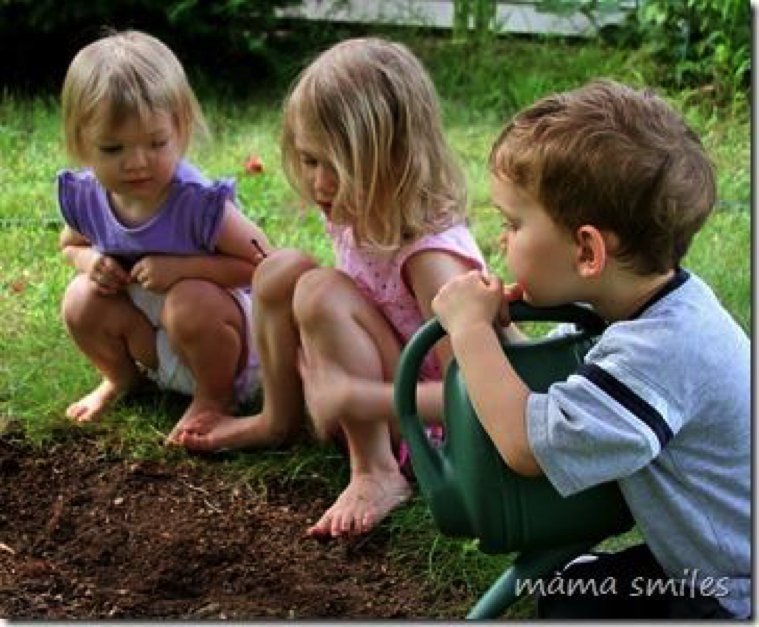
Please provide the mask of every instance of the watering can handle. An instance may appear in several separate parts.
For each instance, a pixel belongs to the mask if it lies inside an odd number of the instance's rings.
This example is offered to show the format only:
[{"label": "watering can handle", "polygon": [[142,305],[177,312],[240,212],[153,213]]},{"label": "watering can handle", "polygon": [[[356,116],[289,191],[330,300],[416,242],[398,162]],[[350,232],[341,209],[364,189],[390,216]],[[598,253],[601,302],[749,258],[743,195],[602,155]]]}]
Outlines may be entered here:
[{"label": "watering can handle", "polygon": [[509,307],[510,318],[514,322],[559,322],[574,323],[583,330],[595,335],[600,334],[608,324],[598,314],[588,307],[577,304],[570,304],[546,307],[537,307],[527,304],[524,300],[510,302]]},{"label": "watering can handle", "polygon": [[[429,351],[446,333],[438,319],[433,317],[422,326],[411,339],[402,352],[394,381],[394,402],[404,437],[408,440],[412,450],[419,450],[427,452],[411,459],[414,465],[429,467],[430,475],[440,477],[444,474],[444,460],[429,444],[418,415],[416,399],[416,385],[421,364]],[[606,325],[603,319],[590,309],[584,306],[572,304],[548,307],[535,307],[523,301],[512,301],[509,306],[511,320],[515,322],[561,322],[574,323],[582,329],[595,334],[601,333]]]}]

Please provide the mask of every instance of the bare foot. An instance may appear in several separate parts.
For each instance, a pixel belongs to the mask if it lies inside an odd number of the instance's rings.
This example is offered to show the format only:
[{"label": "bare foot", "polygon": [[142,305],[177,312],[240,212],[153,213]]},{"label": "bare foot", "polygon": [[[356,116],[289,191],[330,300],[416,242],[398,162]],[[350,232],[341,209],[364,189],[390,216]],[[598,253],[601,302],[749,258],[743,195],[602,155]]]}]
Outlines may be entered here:
[{"label": "bare foot", "polygon": [[100,417],[104,411],[114,403],[124,392],[112,382],[104,378],[99,385],[91,392],[69,406],[66,411],[67,417],[78,422],[88,422],[93,421]]},{"label": "bare foot", "polygon": [[365,474],[354,473],[349,484],[330,508],[324,513],[319,521],[307,530],[308,535],[337,537],[343,535],[359,535],[367,533],[394,509],[406,501],[411,495],[411,487],[400,471]]},{"label": "bare foot", "polygon": [[200,399],[195,397],[185,411],[181,418],[175,425],[169,434],[166,439],[165,444],[170,445],[177,445],[181,444],[181,435],[190,424],[199,424],[203,432],[209,432],[221,421],[225,418],[227,413],[230,408],[226,405],[209,399]]},{"label": "bare foot", "polygon": [[184,424],[175,441],[189,450],[210,452],[228,450],[280,445],[284,438],[270,428],[262,415],[257,415],[246,417],[237,417],[210,412],[203,412]]}]

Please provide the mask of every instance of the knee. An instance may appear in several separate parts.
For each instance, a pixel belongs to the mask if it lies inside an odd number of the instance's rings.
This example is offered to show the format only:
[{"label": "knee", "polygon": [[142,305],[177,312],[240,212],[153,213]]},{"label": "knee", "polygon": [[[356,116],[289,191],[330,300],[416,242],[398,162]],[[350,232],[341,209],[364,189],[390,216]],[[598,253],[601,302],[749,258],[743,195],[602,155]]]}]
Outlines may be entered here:
[{"label": "knee", "polygon": [[172,339],[181,341],[194,339],[208,333],[213,327],[226,323],[236,324],[236,316],[240,316],[235,304],[227,291],[215,284],[208,281],[195,279],[185,279],[174,284],[167,293],[161,315],[162,324]]},{"label": "knee", "polygon": [[306,327],[333,316],[340,314],[340,308],[336,305],[341,300],[336,296],[338,292],[349,279],[341,272],[332,268],[316,268],[304,274],[296,285],[293,300],[293,312],[299,326]]},{"label": "knee", "polygon": [[92,282],[86,274],[77,274],[67,287],[61,303],[61,316],[68,329],[82,328],[91,326],[97,321],[99,308],[98,304],[104,299],[97,292]]},{"label": "knee", "polygon": [[296,284],[303,275],[317,267],[317,263],[310,257],[301,251],[294,249],[281,249],[276,251],[262,262],[255,271],[253,282],[253,292],[257,301],[265,306],[275,306],[282,303],[291,303]]}]

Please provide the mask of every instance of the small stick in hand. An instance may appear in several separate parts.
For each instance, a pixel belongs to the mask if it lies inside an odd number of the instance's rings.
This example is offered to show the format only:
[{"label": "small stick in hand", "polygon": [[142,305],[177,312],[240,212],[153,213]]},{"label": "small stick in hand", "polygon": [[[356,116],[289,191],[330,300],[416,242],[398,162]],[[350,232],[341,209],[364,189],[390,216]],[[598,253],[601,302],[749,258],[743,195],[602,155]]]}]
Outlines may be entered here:
[{"label": "small stick in hand", "polygon": [[267,254],[262,248],[255,238],[251,238],[251,244],[255,247],[257,251],[261,256],[264,260],[267,256]]}]

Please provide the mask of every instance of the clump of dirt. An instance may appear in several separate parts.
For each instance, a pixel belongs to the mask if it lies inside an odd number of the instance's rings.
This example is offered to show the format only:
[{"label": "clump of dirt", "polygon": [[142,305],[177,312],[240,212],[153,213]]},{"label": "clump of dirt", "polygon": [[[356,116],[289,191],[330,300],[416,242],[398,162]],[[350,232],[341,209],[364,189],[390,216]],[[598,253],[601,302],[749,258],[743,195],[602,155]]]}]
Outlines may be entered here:
[{"label": "clump of dirt", "polygon": [[376,618],[381,619],[460,618],[464,591],[428,589],[423,579],[424,555],[408,558],[419,563],[400,564],[390,556],[390,535],[380,529],[361,540],[318,542],[305,536],[304,531],[331,499],[322,483],[278,484],[258,492],[213,464],[194,464],[171,461],[137,461],[111,458],[92,437],[76,437],[39,451],[6,434],[0,438],[0,616],[12,619],[273,619]]}]

